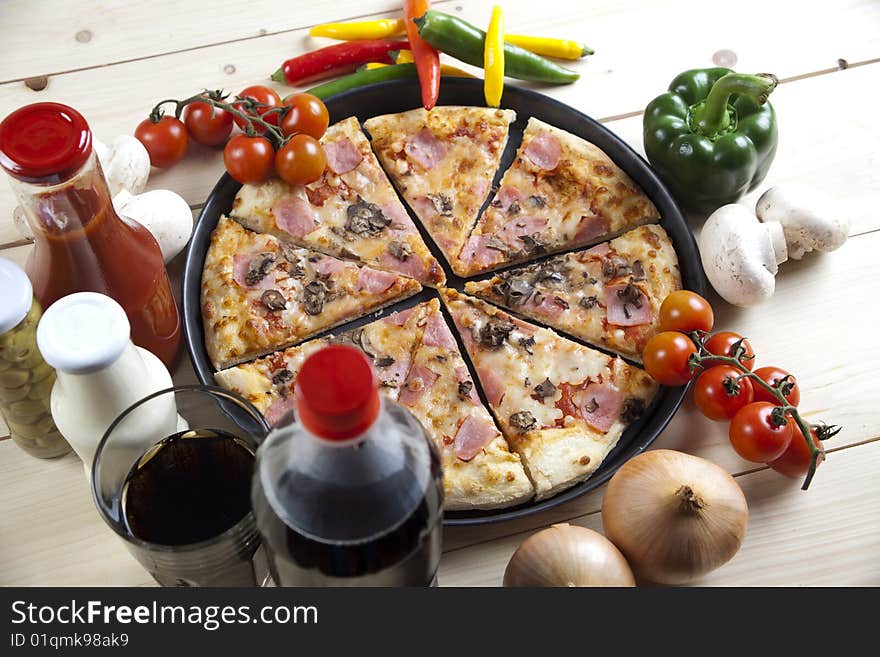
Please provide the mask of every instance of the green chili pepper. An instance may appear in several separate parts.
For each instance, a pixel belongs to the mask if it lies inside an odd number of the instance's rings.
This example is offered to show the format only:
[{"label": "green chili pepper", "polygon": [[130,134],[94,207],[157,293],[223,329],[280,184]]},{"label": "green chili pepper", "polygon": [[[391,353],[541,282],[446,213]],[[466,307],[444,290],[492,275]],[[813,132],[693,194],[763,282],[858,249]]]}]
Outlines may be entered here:
[{"label": "green chili pepper", "polygon": [[[461,61],[482,68],[484,63],[484,45],[486,33],[469,23],[449,14],[429,9],[422,17],[414,19],[421,37],[433,47]],[[572,83],[580,77],[578,73],[560,66],[549,60],[509,43],[504,43],[505,76],[526,80],[559,84]]]},{"label": "green chili pepper", "polygon": [[323,100],[329,97],[348,90],[373,83],[407,77],[417,77],[415,65],[410,63],[385,66],[371,69],[364,68],[352,74],[334,80],[307,90],[307,92]]},{"label": "green chili pepper", "polygon": [[775,76],[767,74],[752,75],[736,73],[726,68],[688,70],[675,78],[669,86],[669,91],[655,98],[646,108],[643,122],[645,151],[653,167],[668,186],[680,204],[690,209],[708,212],[735,201],[758,186],[764,179],[775,155],[778,137],[775,113],[767,98],[779,82]]}]

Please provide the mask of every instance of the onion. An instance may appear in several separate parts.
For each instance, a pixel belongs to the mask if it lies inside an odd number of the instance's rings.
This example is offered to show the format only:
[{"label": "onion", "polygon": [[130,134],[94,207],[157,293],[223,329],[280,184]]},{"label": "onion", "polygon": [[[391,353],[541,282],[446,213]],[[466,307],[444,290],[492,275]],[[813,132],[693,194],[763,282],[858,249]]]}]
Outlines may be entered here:
[{"label": "onion", "polygon": [[654,450],[640,455],[626,462],[611,479],[603,500],[602,511],[603,527],[608,538],[621,549],[639,577],[661,584],[680,584],[712,571],[731,559],[740,548],[747,527],[748,509],[744,494],[731,475],[715,464],[694,456],[671,450]]},{"label": "onion", "polygon": [[522,543],[510,559],[504,574],[503,583],[504,587],[635,587],[634,576],[623,555],[608,539],[593,530],[563,523],[554,525],[535,534]]}]

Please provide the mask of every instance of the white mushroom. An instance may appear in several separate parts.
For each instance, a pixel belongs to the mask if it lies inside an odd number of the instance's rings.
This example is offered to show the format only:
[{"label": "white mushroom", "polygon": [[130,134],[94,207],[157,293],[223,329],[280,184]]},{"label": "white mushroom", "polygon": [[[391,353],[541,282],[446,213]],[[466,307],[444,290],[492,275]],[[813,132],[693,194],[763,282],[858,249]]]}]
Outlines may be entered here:
[{"label": "white mushroom", "polygon": [[114,208],[119,215],[139,223],[148,229],[158,241],[165,262],[167,263],[183,250],[191,235],[193,227],[192,211],[184,199],[175,193],[168,190],[154,190],[135,196],[131,195],[128,191],[123,190],[113,198]]},{"label": "white mushroom", "polygon": [[813,250],[832,251],[843,245],[847,238],[849,230],[849,220],[836,211],[831,201],[811,188],[794,185],[782,185],[768,189],[758,200],[756,210],[757,218],[766,223],[777,222],[782,226],[790,258],[800,260],[804,254]]},{"label": "white mushroom", "polygon": [[135,195],[140,194],[145,188],[150,172],[150,163],[148,151],[139,140],[129,135],[118,135],[109,147],[98,140],[94,140],[93,146],[100,162],[112,197],[124,189]]},{"label": "white mushroom", "polygon": [[730,204],[719,208],[707,219],[700,234],[699,245],[703,267],[710,282],[719,295],[731,304],[744,307],[756,305],[770,298],[775,290],[775,276],[779,265],[788,258],[782,226],[778,223],[762,224],[744,205]]}]

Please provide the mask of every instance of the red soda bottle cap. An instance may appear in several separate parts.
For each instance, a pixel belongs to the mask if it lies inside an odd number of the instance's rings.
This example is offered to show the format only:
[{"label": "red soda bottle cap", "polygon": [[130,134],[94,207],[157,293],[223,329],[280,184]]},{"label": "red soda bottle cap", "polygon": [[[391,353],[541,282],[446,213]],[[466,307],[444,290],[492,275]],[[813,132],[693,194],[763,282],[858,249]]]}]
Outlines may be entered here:
[{"label": "red soda bottle cap", "polygon": [[378,416],[380,408],[377,379],[371,364],[362,352],[352,347],[343,345],[332,345],[318,351],[306,359],[297,377],[294,390],[298,418],[307,429],[318,437],[333,441],[345,441],[365,432],[374,422]]},{"label": "red soda bottle cap", "polygon": [[85,118],[74,109],[59,103],[43,102],[24,106],[8,115],[0,124],[0,166],[15,178],[28,182],[37,182],[52,177],[51,182],[58,182],[67,178],[81,168],[87,160],[92,150],[91,132]]}]

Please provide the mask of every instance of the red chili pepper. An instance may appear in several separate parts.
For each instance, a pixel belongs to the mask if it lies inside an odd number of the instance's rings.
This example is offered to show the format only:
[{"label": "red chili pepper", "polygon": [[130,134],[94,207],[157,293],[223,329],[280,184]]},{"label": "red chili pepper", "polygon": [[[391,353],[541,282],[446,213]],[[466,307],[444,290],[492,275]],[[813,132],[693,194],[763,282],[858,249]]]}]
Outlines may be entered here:
[{"label": "red chili pepper", "polygon": [[359,65],[370,62],[393,63],[388,53],[393,50],[409,49],[409,42],[400,40],[363,40],[336,44],[289,59],[271,76],[273,80],[283,83],[294,84],[326,78],[356,70]]},{"label": "red chili pepper", "polygon": [[424,108],[430,111],[435,105],[438,98],[441,72],[440,67],[439,52],[419,36],[418,29],[413,19],[422,17],[429,8],[429,0],[405,0],[404,7],[404,16],[406,29],[418,74]]}]

